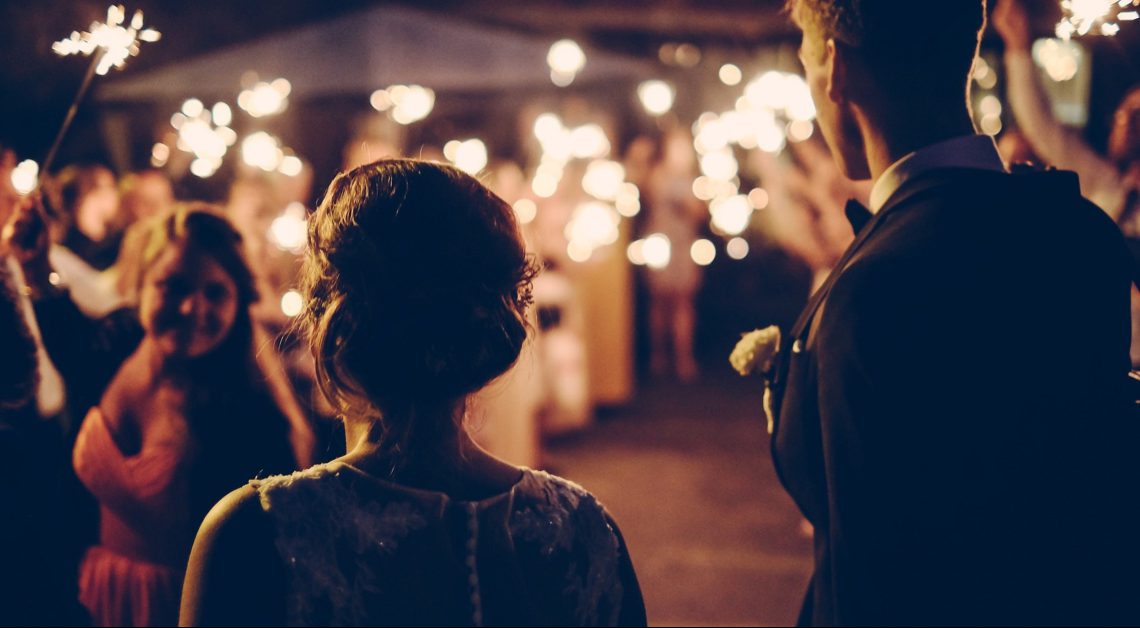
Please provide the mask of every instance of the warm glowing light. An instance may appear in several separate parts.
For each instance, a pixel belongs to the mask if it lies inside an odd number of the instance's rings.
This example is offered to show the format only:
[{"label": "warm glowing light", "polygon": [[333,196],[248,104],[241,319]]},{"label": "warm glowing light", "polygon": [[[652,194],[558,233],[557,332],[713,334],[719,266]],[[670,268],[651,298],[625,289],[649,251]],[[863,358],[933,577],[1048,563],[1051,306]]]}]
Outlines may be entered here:
[{"label": "warm glowing light", "polygon": [[646,265],[646,260],[644,254],[644,240],[639,239],[631,242],[627,248],[627,259],[635,265],[641,266]]},{"label": "warm glowing light", "polygon": [[543,113],[536,117],[534,125],[534,134],[541,142],[553,140],[563,132],[564,128],[562,122],[556,114],[550,113]]},{"label": "warm glowing light", "polygon": [[814,131],[814,123],[807,120],[794,120],[788,124],[787,133],[787,140],[794,142],[800,142],[805,141],[813,135]]},{"label": "warm glowing light", "polygon": [[661,233],[655,233],[645,238],[641,249],[641,253],[646,263],[650,268],[661,269],[668,266],[671,258],[671,243],[668,237]]},{"label": "warm glowing light", "polygon": [[122,68],[128,57],[138,55],[140,42],[154,42],[160,39],[161,33],[153,29],[143,28],[143,14],[140,10],[135,12],[128,26],[123,26],[125,19],[125,9],[120,5],[113,5],[108,10],[106,23],[95,22],[89,27],[89,31],[81,33],[73,31],[69,37],[54,43],[52,49],[57,55],[64,56],[78,54],[90,56],[97,50],[102,50],[96,70],[97,75],[105,75],[112,67]]},{"label": "warm glowing light", "polygon": [[[236,143],[236,134],[224,124],[233,115],[226,103],[217,103],[208,110],[200,99],[192,98],[183,102],[180,110],[171,117],[171,125],[179,131],[176,145],[179,150],[192,153],[195,157],[190,164],[191,173],[201,178],[208,178],[217,172],[229,147]],[[152,149],[152,164],[159,168],[169,160],[169,147],[164,144],[157,144]]]},{"label": "warm glowing light", "polygon": [[742,81],[743,75],[741,69],[733,63],[727,63],[722,65],[718,72],[719,79],[726,85],[731,86],[737,85]]},{"label": "warm glowing light", "polygon": [[204,105],[198,98],[190,98],[182,103],[181,111],[184,115],[191,118],[198,117],[204,110]]},{"label": "warm glowing light", "polygon": [[224,102],[217,102],[211,110],[212,118],[215,125],[220,126],[229,126],[232,121],[232,110],[228,104]]},{"label": "warm glowing light", "polygon": [[277,248],[295,253],[301,253],[305,247],[307,236],[307,211],[301,203],[294,202],[288,205],[281,215],[273,220],[269,229],[268,238]]},{"label": "warm glowing light", "polygon": [[979,108],[983,116],[1000,116],[1002,109],[1001,101],[996,96],[991,94],[986,96],[980,101]]},{"label": "warm glowing light", "polygon": [[992,89],[996,86],[998,79],[997,73],[982,56],[977,56],[972,75],[973,79],[984,89],[988,90]]},{"label": "warm glowing light", "polygon": [[610,201],[616,200],[623,187],[625,172],[624,168],[621,164],[614,161],[598,159],[589,163],[582,179],[582,187],[585,192],[601,200]]},{"label": "warm glowing light", "polygon": [[615,203],[615,207],[620,215],[624,217],[634,217],[639,213],[641,208],[640,201],[640,191],[634,183],[624,182],[620,188]]},{"label": "warm glowing light", "polygon": [[215,174],[221,162],[215,162],[206,158],[198,157],[193,160],[190,165],[190,169],[191,173],[200,178],[207,178]]},{"label": "warm glowing light", "polygon": [[484,169],[488,162],[488,153],[485,143],[478,139],[468,139],[468,140],[448,142],[444,148],[445,156],[461,170],[473,175]]},{"label": "warm glowing light", "polygon": [[1038,66],[1045,70],[1046,74],[1055,82],[1062,82],[1070,80],[1075,77],[1079,70],[1083,55],[1083,49],[1080,44],[1071,40],[1065,40],[1049,38],[1036,41],[1032,49],[1032,56]]},{"label": "warm glowing light", "polygon": [[739,235],[747,228],[750,222],[753,210],[746,197],[742,195],[714,199],[709,208],[712,218],[711,222],[714,229],[721,233],[729,235]]},{"label": "warm glowing light", "polygon": [[747,240],[740,237],[734,237],[726,244],[726,252],[730,258],[737,260],[742,260],[748,255],[750,248]]},{"label": "warm glowing light", "polygon": [[39,167],[38,162],[28,159],[20,162],[12,171],[10,177],[11,186],[21,195],[25,195],[36,189],[38,183]]},{"label": "warm glowing light", "polygon": [[701,57],[701,51],[695,44],[685,43],[677,46],[674,56],[675,63],[679,66],[689,68],[694,67],[700,63]]},{"label": "warm glowing light", "polygon": [[547,62],[552,72],[552,77],[556,74],[560,76],[569,76],[571,81],[576,74],[581,71],[586,62],[585,54],[579,45],[571,39],[564,39],[556,42],[548,49]]},{"label": "warm glowing light", "polygon": [[515,202],[513,206],[517,220],[522,224],[529,224],[536,218],[538,209],[536,203],[529,199],[524,198]]},{"label": "warm glowing light", "polygon": [[583,263],[589,260],[595,250],[588,244],[584,242],[571,240],[567,246],[567,255],[573,262]]},{"label": "warm glowing light", "polygon": [[283,294],[280,303],[281,309],[284,314],[289,317],[294,317],[300,314],[303,309],[304,303],[302,295],[297,290],[290,290]]},{"label": "warm glowing light", "polygon": [[730,149],[724,149],[703,155],[700,159],[700,168],[702,172],[711,179],[723,181],[731,179],[735,177],[738,171],[738,163]]},{"label": "warm glowing light", "polygon": [[587,124],[571,130],[570,141],[573,156],[579,158],[596,158],[606,156],[610,150],[610,144],[604,130],[598,124]]},{"label": "warm glowing light", "polygon": [[548,175],[542,175],[536,174],[531,187],[535,195],[541,198],[551,198],[557,191],[559,183],[559,179],[553,177]]},{"label": "warm glowing light", "polygon": [[434,108],[435,100],[435,94],[433,90],[417,85],[398,85],[387,88],[387,92],[392,102],[390,113],[393,120],[400,124],[405,125],[411,124],[426,118]]},{"label": "warm glowing light", "polygon": [[259,168],[268,172],[276,170],[280,165],[285,156],[277,138],[264,132],[257,132],[248,136],[242,141],[241,150],[243,161],[248,165]]},{"label": "warm glowing light", "polygon": [[281,174],[292,177],[300,175],[303,170],[303,163],[301,159],[294,155],[287,155],[282,158],[278,170]]},{"label": "warm glowing light", "polygon": [[708,266],[714,261],[716,254],[716,247],[712,242],[706,239],[699,239],[690,246],[690,255],[694,262],[701,266]]},{"label": "warm glowing light", "polygon": [[170,148],[167,144],[159,142],[152,147],[151,161],[151,165],[155,167],[164,167],[168,160],[170,155]]},{"label": "warm glowing light", "polygon": [[595,249],[616,242],[619,236],[620,217],[612,206],[596,201],[590,201],[577,206],[571,215],[564,231],[567,241],[580,243]]},{"label": "warm glowing light", "polygon": [[672,108],[675,97],[675,90],[670,84],[659,80],[649,80],[640,84],[637,91],[638,96],[643,106],[651,115],[659,116],[667,112]]},{"label": "warm glowing light", "polygon": [[1063,17],[1056,27],[1056,33],[1059,38],[1067,40],[1074,36],[1082,36],[1098,31],[1101,35],[1112,36],[1118,33],[1120,28],[1117,21],[1128,21],[1140,18],[1140,12],[1133,10],[1123,10],[1140,4],[1140,0],[1062,0],[1061,5]]},{"label": "warm glowing light", "polygon": [[393,104],[392,100],[387,90],[383,89],[380,89],[373,92],[370,97],[370,103],[373,108],[380,112],[387,111]]},{"label": "warm glowing light", "polygon": [[993,136],[999,134],[1003,127],[1001,120],[1000,115],[984,115],[980,122],[980,127],[983,133]]},{"label": "warm glowing light", "polygon": [[248,89],[244,90],[239,94],[238,101],[239,107],[254,117],[263,117],[277,114],[285,110],[288,104],[287,98],[291,91],[291,85],[285,78],[279,78],[269,82],[258,82]]},{"label": "warm glowing light", "polygon": [[754,209],[759,210],[765,209],[770,204],[770,196],[768,192],[762,188],[753,188],[746,197],[749,203]]},{"label": "warm glowing light", "polygon": [[809,88],[803,78],[795,74],[773,71],[768,71],[746,85],[744,95],[745,101],[753,107],[781,113],[790,120],[811,120],[815,118],[816,112]]},{"label": "warm glowing light", "polygon": [[694,179],[692,186],[693,195],[697,198],[704,201],[709,201],[716,197],[716,189],[714,183],[709,177],[702,175]]}]

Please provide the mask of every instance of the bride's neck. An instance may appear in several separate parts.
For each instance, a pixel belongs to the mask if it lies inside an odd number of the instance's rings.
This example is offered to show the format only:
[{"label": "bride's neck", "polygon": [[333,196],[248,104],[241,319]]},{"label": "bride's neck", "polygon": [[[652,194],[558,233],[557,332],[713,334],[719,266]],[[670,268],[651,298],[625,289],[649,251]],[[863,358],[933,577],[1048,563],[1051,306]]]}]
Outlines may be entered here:
[{"label": "bride's neck", "polygon": [[495,458],[473,441],[460,422],[447,418],[448,424],[457,426],[445,435],[428,443],[420,442],[408,451],[395,453],[382,442],[383,428],[380,422],[355,419],[345,420],[347,454],[341,460],[374,476],[390,480],[416,488],[438,491],[458,496],[491,494],[505,489],[518,480],[521,470]]}]

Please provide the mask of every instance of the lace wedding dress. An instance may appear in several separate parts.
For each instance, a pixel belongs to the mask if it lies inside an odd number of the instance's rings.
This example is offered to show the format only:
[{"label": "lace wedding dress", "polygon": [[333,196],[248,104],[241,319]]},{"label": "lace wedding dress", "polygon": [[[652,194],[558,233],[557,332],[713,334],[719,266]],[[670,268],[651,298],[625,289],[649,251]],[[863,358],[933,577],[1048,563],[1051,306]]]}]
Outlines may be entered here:
[{"label": "lace wedding dress", "polygon": [[344,463],[333,462],[291,475],[252,481],[253,486],[276,529],[276,547],[289,575],[288,622],[292,625],[609,625],[644,622],[644,610],[636,579],[618,530],[594,496],[567,480],[529,469],[509,491],[478,501],[456,501],[442,493],[413,489],[379,479]]}]

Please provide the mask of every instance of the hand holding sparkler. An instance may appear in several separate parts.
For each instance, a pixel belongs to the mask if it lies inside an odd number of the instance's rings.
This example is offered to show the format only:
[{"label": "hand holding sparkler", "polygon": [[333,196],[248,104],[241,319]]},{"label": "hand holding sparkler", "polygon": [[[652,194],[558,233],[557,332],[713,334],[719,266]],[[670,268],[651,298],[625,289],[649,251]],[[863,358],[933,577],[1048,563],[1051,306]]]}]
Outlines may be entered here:
[{"label": "hand holding sparkler", "polygon": [[23,267],[26,285],[35,293],[41,293],[51,286],[51,268],[48,256],[49,243],[47,223],[42,218],[47,214],[42,205],[42,196],[38,193],[33,193],[22,198],[0,232],[0,249],[4,254],[13,256]]}]

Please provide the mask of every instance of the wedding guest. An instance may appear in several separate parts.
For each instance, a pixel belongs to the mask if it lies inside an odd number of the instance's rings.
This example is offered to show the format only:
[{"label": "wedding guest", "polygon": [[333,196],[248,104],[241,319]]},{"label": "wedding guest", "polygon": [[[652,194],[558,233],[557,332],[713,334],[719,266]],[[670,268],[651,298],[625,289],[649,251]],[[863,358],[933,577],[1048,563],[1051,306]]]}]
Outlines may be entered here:
[{"label": "wedding guest", "polygon": [[[84,525],[92,519],[83,515],[82,492],[71,470],[69,451],[72,434],[64,408],[65,396],[61,378],[43,347],[31,303],[25,293],[18,248],[9,245],[19,229],[12,219],[27,208],[31,199],[20,195],[12,186],[11,175],[16,162],[13,152],[0,149],[0,259],[0,391],[0,502],[8,507],[0,526],[0,625],[87,625],[90,619],[77,600],[75,574],[89,531]],[[35,235],[45,247],[48,233],[44,230]]]},{"label": "wedding guest", "polygon": [[71,286],[71,297],[83,312],[92,317],[99,317],[121,305],[112,280],[102,273],[116,261],[122,235],[118,228],[120,217],[120,200],[113,173],[103,165],[68,165],[48,186],[50,204],[62,215],[60,220],[51,225],[54,243],[51,247],[49,255],[52,268]]},{"label": "wedding guest", "polygon": [[1125,234],[1134,237],[1140,236],[1140,87],[1133,88],[1124,98],[1116,111],[1108,143],[1108,154],[1102,156],[1085,141],[1078,131],[1063,124],[1053,115],[1049,100],[1040,81],[1031,53],[1032,40],[1028,16],[1023,0],[1000,0],[994,11],[993,18],[995,29],[1001,36],[1005,44],[1004,54],[1009,102],[1021,133],[1035,153],[1049,165],[1076,172],[1080,177],[1082,194],[1106,211],[1121,227]]},{"label": "wedding guest", "polygon": [[66,219],[65,230],[59,243],[95,270],[104,270],[116,260],[118,246],[118,235],[114,229],[120,210],[120,199],[114,174],[106,167],[95,164],[66,166],[54,179],[52,186],[56,193],[56,200]]},{"label": "wedding guest", "polygon": [[627,550],[612,518],[591,494],[562,478],[500,462],[480,449],[467,434],[465,410],[469,398],[513,364],[528,335],[524,315],[534,269],[525,252],[511,208],[468,175],[450,166],[410,160],[381,160],[337,176],[311,220],[303,276],[305,309],[300,319],[318,363],[319,383],[345,419],[348,455],[294,475],[255,481],[229,495],[211,512],[199,533],[189,565],[181,621],[185,625],[581,625],[646,624],[643,604]]},{"label": "wedding guest", "polygon": [[696,157],[689,132],[678,128],[665,133],[658,155],[649,171],[644,192],[644,229],[646,234],[662,234],[669,240],[672,253],[663,267],[648,267],[646,276],[649,299],[650,357],[652,372],[658,376],[673,374],[683,381],[693,381],[699,373],[694,353],[694,331],[696,323],[695,298],[701,283],[702,271],[689,253],[691,246],[700,236],[701,224],[708,219],[707,210],[693,194],[691,182],[696,169]]},{"label": "wedding guest", "polygon": [[[1031,55],[1032,40],[1028,16],[1022,0],[1000,0],[993,15],[995,29],[1004,39],[1009,102],[1022,136],[1036,154],[1049,165],[1077,172],[1080,177],[1082,193],[1115,220],[1127,238],[1135,260],[1136,276],[1140,278],[1140,87],[1133,88],[1117,108],[1108,142],[1108,154],[1101,155],[1087,143],[1078,131],[1063,124],[1054,116]],[[1133,367],[1140,366],[1140,294],[1134,291],[1132,298],[1132,344],[1130,353]]]},{"label": "wedding guest", "polygon": [[1079,178],[1071,172],[1008,172],[991,138],[975,131],[968,105],[969,80],[985,21],[985,0],[939,3],[933,22],[927,4],[879,0],[792,0],[789,13],[803,33],[800,53],[824,137],[842,172],[854,180],[873,179],[869,210],[850,203],[846,212],[862,224],[857,236],[785,339],[770,398],[775,420],[771,454],[782,482],[814,528],[814,571],[799,621],[813,625],[1131,625],[1140,619],[1135,593],[1140,587],[1140,540],[1126,522],[1137,521],[1136,410],[1128,396],[1130,255],[1119,231],[1105,213],[1080,196]]},{"label": "wedding guest", "polygon": [[62,437],[55,423],[41,420],[36,410],[37,366],[37,342],[25,324],[19,301],[6,265],[0,263],[0,355],[4,356],[0,364],[0,499],[6,509],[0,522],[0,626],[85,625],[88,620],[75,598],[76,587],[72,577],[74,563],[70,564],[58,534],[64,517],[68,514],[60,493],[61,468],[64,462]]},{"label": "wedding guest", "polygon": [[176,200],[171,179],[162,171],[155,168],[131,173],[124,177],[119,186],[121,198],[121,222],[128,224],[164,215],[171,211],[174,207]]},{"label": "wedding guest", "polygon": [[210,506],[235,483],[255,475],[286,471],[308,463],[297,455],[289,437],[298,427],[289,421],[256,354],[272,350],[260,341],[248,313],[257,297],[237,232],[224,218],[205,207],[185,207],[149,225],[135,265],[138,297],[137,312],[123,309],[95,322],[82,315],[60,289],[49,282],[43,252],[24,265],[47,346],[76,400],[90,404],[73,452],[76,472],[100,505],[99,545],[89,549],[80,568],[80,598],[97,625],[172,625],[176,620],[183,571],[195,530]]}]

